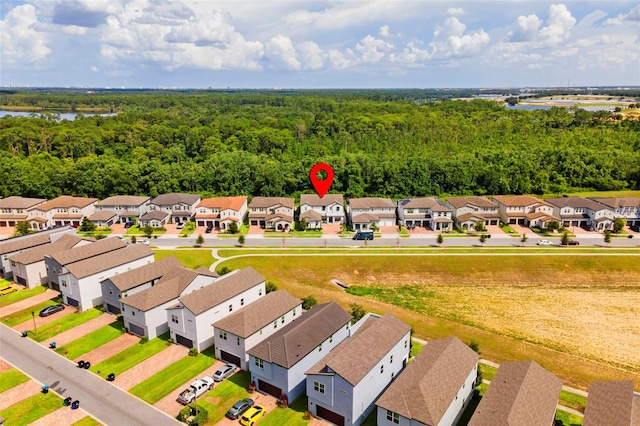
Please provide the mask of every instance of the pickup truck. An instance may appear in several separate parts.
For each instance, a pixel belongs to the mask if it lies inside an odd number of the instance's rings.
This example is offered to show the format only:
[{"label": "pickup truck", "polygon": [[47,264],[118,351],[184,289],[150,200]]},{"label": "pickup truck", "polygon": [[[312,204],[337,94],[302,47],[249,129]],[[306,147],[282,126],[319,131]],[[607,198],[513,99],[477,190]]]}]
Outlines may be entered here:
[{"label": "pickup truck", "polygon": [[209,390],[213,388],[214,384],[213,378],[209,377],[204,377],[195,381],[185,390],[181,392],[177,400],[180,404],[186,405],[194,401],[195,398],[200,396]]}]

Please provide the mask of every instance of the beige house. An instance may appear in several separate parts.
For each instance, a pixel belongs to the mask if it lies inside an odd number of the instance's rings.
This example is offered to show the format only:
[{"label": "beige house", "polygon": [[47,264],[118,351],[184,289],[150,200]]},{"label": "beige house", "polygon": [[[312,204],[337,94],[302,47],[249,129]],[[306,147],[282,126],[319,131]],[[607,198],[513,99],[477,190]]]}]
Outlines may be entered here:
[{"label": "beige house", "polygon": [[39,205],[33,209],[34,213],[33,217],[29,219],[33,229],[43,229],[62,226],[71,226],[75,228],[80,226],[83,218],[92,216],[95,212],[95,206],[98,200],[94,198],[76,197],[64,195]]},{"label": "beige house", "polygon": [[585,228],[591,228],[601,231],[612,229],[614,220],[614,211],[606,206],[592,200],[576,196],[562,197],[545,200],[547,203],[553,206],[554,212],[554,216],[560,218],[561,225],[565,227],[578,226]]},{"label": "beige house", "polygon": [[[30,220],[34,217],[33,210],[35,207],[46,202],[46,199],[32,198],[27,198],[16,196],[11,196],[0,200],[0,227],[14,227],[17,223]],[[33,229],[42,229],[44,228],[34,227],[32,226]],[[38,222],[33,223],[37,224]]]},{"label": "beige house", "polygon": [[614,218],[625,218],[628,226],[640,226],[640,198],[630,197],[619,197],[617,198],[590,198],[594,201],[603,205],[614,212]]},{"label": "beige house", "polygon": [[452,217],[453,209],[447,206],[439,200],[434,197],[404,199],[398,200],[397,211],[400,224],[406,227],[419,227],[430,228],[435,231],[451,231],[453,222]]},{"label": "beige house", "polygon": [[170,213],[170,223],[183,223],[192,219],[197,205],[201,202],[201,198],[198,194],[178,193],[168,193],[159,195],[151,200],[149,206],[150,211],[160,211]]},{"label": "beige house", "polygon": [[138,218],[145,214],[149,209],[150,197],[140,196],[119,195],[106,198],[96,204],[96,212],[108,211],[116,214],[117,216],[116,223],[124,223],[132,221],[134,218]]},{"label": "beige house", "polygon": [[345,218],[344,200],[342,194],[325,194],[324,197],[320,197],[316,194],[302,194],[300,197],[300,220],[305,219],[308,229],[320,229],[323,223],[330,224],[345,224]]},{"label": "beige house", "polygon": [[254,197],[249,204],[249,222],[251,226],[258,226],[263,229],[268,229],[286,232],[293,229],[293,220],[295,205],[295,201],[293,198],[275,197]]},{"label": "beige house", "polygon": [[247,196],[235,196],[233,197],[219,197],[203,199],[196,208],[195,218],[198,226],[210,226],[216,229],[227,230],[232,222],[236,223],[239,228],[241,226],[247,211]]},{"label": "beige house", "polygon": [[349,207],[349,216],[352,227],[356,230],[361,230],[370,229],[374,226],[378,227],[385,226],[395,226],[397,221],[396,217],[396,205],[390,199],[373,197],[366,197],[364,198],[356,198],[350,199],[348,203]]},{"label": "beige house", "polygon": [[516,196],[494,196],[493,201],[497,204],[501,221],[507,224],[515,224],[530,227],[536,227],[545,228],[552,220],[560,221],[560,217],[554,216],[553,206],[532,196],[522,195]]},{"label": "beige house", "polygon": [[451,197],[446,200],[446,205],[453,209],[453,218],[456,226],[461,229],[466,230],[474,230],[478,222],[482,222],[484,226],[495,226],[499,225],[500,217],[498,205],[485,197],[477,196],[472,196],[468,197]]}]

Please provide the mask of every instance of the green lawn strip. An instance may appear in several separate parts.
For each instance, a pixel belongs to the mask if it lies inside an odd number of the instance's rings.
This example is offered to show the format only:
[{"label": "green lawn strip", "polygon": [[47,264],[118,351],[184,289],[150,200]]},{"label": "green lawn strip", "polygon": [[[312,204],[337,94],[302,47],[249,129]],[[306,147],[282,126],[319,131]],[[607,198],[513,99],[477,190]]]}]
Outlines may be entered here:
[{"label": "green lawn strip", "polygon": [[477,388],[479,392],[479,395],[482,396],[484,395],[489,386],[489,384],[485,383],[481,383]]},{"label": "green lawn strip", "polygon": [[564,426],[579,426],[583,424],[583,417],[578,416],[558,409],[555,416],[556,420],[561,420]]},{"label": "green lawn strip", "polygon": [[56,349],[56,352],[72,360],[88,352],[113,340],[126,332],[123,321],[117,320],[113,322],[69,343]]},{"label": "green lawn strip", "polygon": [[31,397],[0,411],[0,416],[4,417],[7,425],[16,426],[20,426],[27,425],[62,407],[62,399],[50,391],[48,394],[39,393]]},{"label": "green lawn strip", "polygon": [[1,393],[16,386],[29,380],[29,377],[25,375],[17,369],[13,368],[0,373],[0,393]]},{"label": "green lawn strip", "polygon": [[185,267],[193,269],[204,266],[209,267],[215,260],[212,255],[210,249],[203,250],[195,249],[181,249],[179,250],[155,250],[155,260],[157,261],[170,256],[176,257]]},{"label": "green lawn strip", "polygon": [[[45,292],[47,288],[43,286],[38,286],[32,289],[24,289],[20,286],[18,286],[19,290],[16,292],[0,297],[0,308],[10,305],[17,302],[31,297]],[[10,285],[12,282],[5,280],[0,280],[0,288],[4,288]]]},{"label": "green lawn strip", "polygon": [[[104,313],[97,309],[93,308],[80,313],[74,313],[60,318],[38,328],[37,333],[33,338],[36,341],[40,342],[49,339],[54,336],[100,316]],[[69,307],[68,307],[65,309],[74,309]]]},{"label": "green lawn strip", "polygon": [[562,390],[560,394],[559,400],[559,404],[579,411],[584,412],[587,402],[587,398],[564,390]]},{"label": "green lawn strip", "polygon": [[117,375],[129,369],[139,363],[161,351],[171,344],[168,342],[169,336],[168,332],[157,338],[148,341],[144,343],[140,342],[98,364],[92,366],[90,370],[105,378],[108,374],[113,373]]},{"label": "green lawn strip", "polygon": [[483,379],[491,381],[497,372],[498,369],[494,367],[481,363],[479,363],[479,367],[481,372],[482,372],[482,377]]},{"label": "green lawn strip", "polygon": [[137,396],[150,404],[154,404],[191,378],[213,365],[215,361],[214,355],[215,351],[212,346],[195,357],[187,356],[179,360],[130,389],[129,392]]},{"label": "green lawn strip", "polygon": [[421,344],[414,341],[412,341],[411,344],[410,351],[410,355],[414,357],[418,355],[422,350],[424,347],[425,346]]},{"label": "green lawn strip", "polygon": [[90,416],[87,416],[72,424],[71,426],[102,426],[102,424],[97,421],[97,420]]},{"label": "green lawn strip", "polygon": [[[8,327],[12,327],[22,323],[33,318],[32,313],[35,313],[35,316],[38,316],[40,310],[48,306],[57,305],[55,304],[59,303],[54,300],[48,300],[16,312],[7,316],[2,318],[2,323]],[[37,327],[38,318],[36,318],[36,325]],[[66,309],[71,309],[73,308],[66,307]]]},{"label": "green lawn strip", "polygon": [[361,426],[376,426],[377,424],[377,408],[374,407],[374,408],[369,414],[366,418],[361,424]]},{"label": "green lawn strip", "polygon": [[251,397],[246,390],[249,384],[250,376],[250,372],[238,372],[223,382],[215,385],[213,390],[209,391],[203,398],[198,398],[198,405],[202,404],[203,407],[208,410],[208,419],[205,425],[214,425],[221,421],[230,407],[239,400]]},{"label": "green lawn strip", "polygon": [[[303,417],[308,408],[308,399],[306,395],[299,396],[287,409],[277,407],[264,417],[264,419],[260,422],[260,426],[277,426],[281,425],[294,426],[302,426],[310,424],[310,420],[305,420]],[[371,424],[375,426],[375,421]]]}]

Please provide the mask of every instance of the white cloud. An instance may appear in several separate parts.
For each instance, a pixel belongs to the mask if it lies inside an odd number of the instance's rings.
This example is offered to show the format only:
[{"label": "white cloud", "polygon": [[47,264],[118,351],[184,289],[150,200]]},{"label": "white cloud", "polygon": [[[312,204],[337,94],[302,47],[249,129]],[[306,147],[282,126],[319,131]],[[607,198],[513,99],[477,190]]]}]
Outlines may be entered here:
[{"label": "white cloud", "polygon": [[324,62],[324,55],[322,50],[317,43],[309,41],[303,42],[297,45],[297,56],[299,59],[303,69],[308,70],[317,70],[323,68]]},{"label": "white cloud", "polygon": [[474,32],[467,32],[467,26],[456,17],[449,16],[445,21],[443,25],[436,26],[433,41],[428,44],[432,50],[430,56],[449,57],[460,57],[473,55],[479,51],[490,42],[490,35],[481,29]]},{"label": "white cloud", "polygon": [[32,65],[40,62],[47,58],[50,54],[51,50],[48,46],[48,40],[45,34],[35,30],[38,20],[35,7],[33,5],[25,4],[17,6],[9,11],[0,23],[0,38],[2,42],[0,45],[0,54],[3,68],[16,68],[26,65]]},{"label": "white cloud", "polygon": [[533,39],[537,34],[539,28],[543,22],[536,14],[532,14],[527,16],[522,15],[517,18],[517,29],[509,34],[509,40],[515,42],[528,41]]},{"label": "white cloud", "polygon": [[279,65],[284,64],[287,69],[296,70],[301,70],[301,63],[296,57],[296,52],[293,46],[291,39],[281,34],[270,39],[265,46],[265,54],[268,59],[275,62]]},{"label": "white cloud", "polygon": [[608,26],[618,26],[623,25],[625,21],[640,22],[640,5],[635,7],[627,14],[620,14],[613,18],[606,20],[603,25]]},{"label": "white cloud", "polygon": [[557,45],[568,37],[571,29],[575,24],[576,20],[564,4],[554,4],[549,7],[549,16],[546,22],[548,24],[540,30],[539,35],[546,40],[546,42],[552,45]]},{"label": "white cloud", "polygon": [[449,8],[446,13],[447,13],[447,16],[460,16],[464,15],[464,9],[462,8]]},{"label": "white cloud", "polygon": [[62,30],[64,34],[73,35],[85,35],[87,32],[87,27],[83,27],[74,25],[67,25],[62,28]]},{"label": "white cloud", "polygon": [[381,61],[385,55],[393,52],[394,48],[393,44],[387,42],[381,39],[377,39],[369,34],[356,45],[356,50],[361,53],[360,62],[365,63],[377,63]]}]

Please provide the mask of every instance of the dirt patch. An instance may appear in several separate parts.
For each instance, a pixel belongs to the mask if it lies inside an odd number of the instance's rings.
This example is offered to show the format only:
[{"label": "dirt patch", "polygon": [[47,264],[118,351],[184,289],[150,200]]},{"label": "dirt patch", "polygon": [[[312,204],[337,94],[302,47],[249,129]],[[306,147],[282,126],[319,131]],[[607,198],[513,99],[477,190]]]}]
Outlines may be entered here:
[{"label": "dirt patch", "polygon": [[126,333],[111,341],[77,358],[74,361],[84,360],[90,362],[93,366],[103,361],[132,346],[140,341],[140,337],[135,335]]},{"label": "dirt patch", "polygon": [[134,386],[162,370],[170,365],[174,362],[188,355],[188,348],[174,344],[140,363],[116,377],[113,383],[124,390],[128,390]]}]

